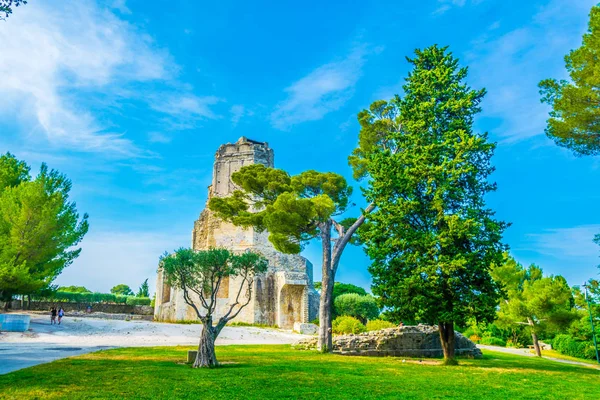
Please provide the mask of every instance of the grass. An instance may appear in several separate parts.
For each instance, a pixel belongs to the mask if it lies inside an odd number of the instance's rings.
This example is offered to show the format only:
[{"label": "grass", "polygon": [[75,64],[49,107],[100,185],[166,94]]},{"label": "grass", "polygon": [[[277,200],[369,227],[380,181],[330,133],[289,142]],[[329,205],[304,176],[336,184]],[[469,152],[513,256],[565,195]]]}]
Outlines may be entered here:
[{"label": "grass", "polygon": [[559,359],[567,360],[571,361],[575,361],[597,366],[599,365],[597,361],[595,360],[583,359],[561,354],[555,350],[542,350],[542,356],[545,357],[549,357]]},{"label": "grass", "polygon": [[122,398],[145,399],[291,399],[300,398],[323,399],[507,399],[600,399],[600,371],[587,367],[563,364],[547,360],[486,351],[482,360],[461,359],[458,367],[439,366],[440,360],[403,360],[399,358],[378,358],[325,355],[314,352],[292,350],[286,345],[273,346],[223,346],[217,348],[217,356],[223,365],[218,369],[196,370],[183,363],[188,347],[133,348],[109,350],[61,360],[0,376],[0,398],[13,399],[60,398],[79,399]]}]

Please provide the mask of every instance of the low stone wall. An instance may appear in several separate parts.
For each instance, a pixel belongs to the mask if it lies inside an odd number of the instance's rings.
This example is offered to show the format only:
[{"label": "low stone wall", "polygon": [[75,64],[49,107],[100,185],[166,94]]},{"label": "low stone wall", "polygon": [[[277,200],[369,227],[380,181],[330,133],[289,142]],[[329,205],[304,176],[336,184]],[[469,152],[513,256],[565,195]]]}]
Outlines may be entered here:
[{"label": "low stone wall", "polygon": [[[25,310],[40,311],[49,311],[53,307],[63,307],[65,312],[73,312],[75,311],[86,312],[89,304],[92,312],[98,312],[114,314],[153,315],[154,311],[153,307],[149,306],[129,305],[125,304],[81,303],[59,302],[31,302],[29,309],[26,301],[24,305]],[[12,301],[11,308],[12,311],[16,311],[21,310],[21,300]]]},{"label": "low stone wall", "polygon": [[[437,327],[419,325],[417,326],[404,326],[357,334],[334,336],[333,341],[333,353],[345,355],[417,357],[444,357]],[[473,342],[459,333],[455,332],[456,337],[455,344],[455,355],[476,358],[482,358],[482,353]],[[301,340],[292,346],[297,349],[316,349],[317,337]]]}]

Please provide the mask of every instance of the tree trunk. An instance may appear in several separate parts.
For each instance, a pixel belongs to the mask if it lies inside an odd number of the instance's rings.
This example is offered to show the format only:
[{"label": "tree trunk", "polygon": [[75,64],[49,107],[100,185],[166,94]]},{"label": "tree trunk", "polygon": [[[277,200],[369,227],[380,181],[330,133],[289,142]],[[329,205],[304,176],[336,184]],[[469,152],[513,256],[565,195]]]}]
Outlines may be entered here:
[{"label": "tree trunk", "polygon": [[212,319],[207,321],[203,321],[201,336],[196,359],[193,365],[193,368],[210,368],[218,366],[215,351],[215,344],[216,334],[215,329],[212,325]]},{"label": "tree trunk", "polygon": [[27,295],[28,302],[27,303],[27,310],[30,310],[31,308],[31,295]]},{"label": "tree trunk", "polygon": [[454,329],[453,322],[440,322],[438,325],[439,329],[440,339],[444,357],[444,363],[447,365],[456,365],[457,363],[455,356],[455,333]]},{"label": "tree trunk", "polygon": [[332,351],[332,297],[334,281],[333,272],[331,266],[331,228],[332,224],[329,219],[327,222],[322,223],[320,227],[323,253],[322,278],[322,282],[319,313],[319,323],[318,350],[325,353]]},{"label": "tree trunk", "polygon": [[535,326],[534,321],[530,318],[528,316],[528,321],[529,325],[531,328],[531,334],[534,347],[536,354],[538,357],[542,357],[541,351],[538,340],[537,335],[534,330]]}]

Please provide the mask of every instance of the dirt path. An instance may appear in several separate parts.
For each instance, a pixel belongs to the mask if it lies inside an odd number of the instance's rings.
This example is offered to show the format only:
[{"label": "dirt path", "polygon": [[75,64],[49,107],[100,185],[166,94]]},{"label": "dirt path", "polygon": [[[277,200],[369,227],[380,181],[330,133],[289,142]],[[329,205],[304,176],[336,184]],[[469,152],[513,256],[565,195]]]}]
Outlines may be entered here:
[{"label": "dirt path", "polygon": [[[48,317],[32,314],[30,331],[24,333],[12,332],[0,333],[0,374],[66,357],[83,354],[107,348],[155,346],[197,345],[202,327],[197,324],[173,324],[142,321],[130,321],[64,317],[62,325],[50,325]],[[240,344],[285,344],[292,343],[307,336],[293,333],[289,331],[248,327],[225,327],[217,340],[217,345]]]},{"label": "dirt path", "polygon": [[[496,346],[480,345],[476,346],[481,349],[495,351],[509,354],[513,354],[523,356],[532,357],[536,356],[528,349],[521,349],[501,347]],[[543,356],[544,359],[550,360],[566,364],[576,365],[588,367],[600,370],[600,366],[583,362],[562,359],[551,357]]]}]

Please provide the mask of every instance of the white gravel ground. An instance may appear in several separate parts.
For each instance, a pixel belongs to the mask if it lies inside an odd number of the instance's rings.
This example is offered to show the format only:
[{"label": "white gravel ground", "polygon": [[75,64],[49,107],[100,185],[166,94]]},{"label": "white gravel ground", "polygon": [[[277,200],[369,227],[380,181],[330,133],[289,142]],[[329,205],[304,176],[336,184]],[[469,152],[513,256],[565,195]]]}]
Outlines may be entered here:
[{"label": "white gravel ground", "polygon": [[[0,374],[70,356],[82,354],[107,348],[122,347],[197,345],[202,327],[197,324],[174,324],[143,321],[126,321],[89,318],[65,317],[60,325],[50,325],[49,317],[32,314],[30,331],[22,333],[14,332],[0,332]],[[307,336],[283,330],[246,327],[225,327],[217,339],[216,345],[241,344],[290,344]]]}]

